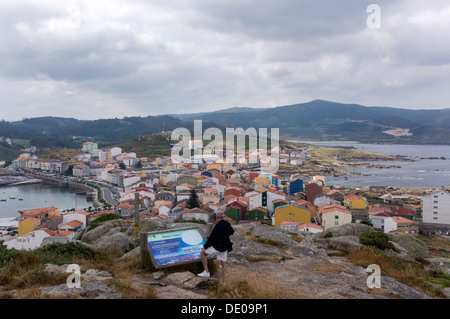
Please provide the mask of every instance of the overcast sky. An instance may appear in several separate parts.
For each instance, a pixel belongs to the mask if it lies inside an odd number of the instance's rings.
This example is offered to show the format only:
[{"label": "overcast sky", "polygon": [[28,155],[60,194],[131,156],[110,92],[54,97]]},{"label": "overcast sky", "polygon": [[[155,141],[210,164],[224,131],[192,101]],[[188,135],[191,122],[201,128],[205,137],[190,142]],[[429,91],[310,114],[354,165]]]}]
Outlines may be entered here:
[{"label": "overcast sky", "polygon": [[[373,106],[387,106],[417,109],[450,108],[450,1],[446,0],[270,0],[210,0],[54,1],[0,0],[0,98],[1,108],[0,119],[19,120],[26,117],[57,116],[91,119],[209,111],[238,106],[255,107],[270,107],[307,102],[316,99]],[[367,20],[371,15],[366,9],[370,3],[378,4],[381,10],[381,28],[368,28]]]}]

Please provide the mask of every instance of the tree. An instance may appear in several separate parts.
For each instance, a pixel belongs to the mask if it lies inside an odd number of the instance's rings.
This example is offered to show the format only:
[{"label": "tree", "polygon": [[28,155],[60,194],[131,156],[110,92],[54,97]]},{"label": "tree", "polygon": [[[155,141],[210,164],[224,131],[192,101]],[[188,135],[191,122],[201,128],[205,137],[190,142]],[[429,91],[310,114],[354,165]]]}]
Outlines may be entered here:
[{"label": "tree", "polygon": [[119,168],[123,170],[126,170],[126,165],[122,162],[119,163]]},{"label": "tree", "polygon": [[186,204],[188,208],[193,209],[191,208],[199,207],[199,200],[195,190],[193,188],[190,193],[190,195],[188,199]]}]

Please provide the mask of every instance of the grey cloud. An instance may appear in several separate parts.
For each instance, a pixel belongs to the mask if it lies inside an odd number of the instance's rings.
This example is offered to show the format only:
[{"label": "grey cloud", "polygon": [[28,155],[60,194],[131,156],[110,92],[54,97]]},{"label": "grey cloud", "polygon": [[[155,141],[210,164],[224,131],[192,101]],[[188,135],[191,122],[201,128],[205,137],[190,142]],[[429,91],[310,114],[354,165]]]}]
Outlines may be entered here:
[{"label": "grey cloud", "polygon": [[[39,108],[47,104],[46,110],[55,110],[67,104],[76,103],[78,116],[100,118],[105,113],[93,111],[110,105],[108,112],[117,116],[159,114],[209,110],[234,106],[264,107],[298,103],[317,98],[346,102],[403,107],[444,107],[450,95],[446,90],[437,90],[450,80],[447,68],[449,63],[450,5],[441,0],[428,4],[417,0],[373,1],[347,0],[337,1],[313,0],[258,1],[250,0],[210,1],[204,0],[144,1],[133,0],[126,3],[114,1],[100,3],[89,1],[55,3],[51,1],[33,2],[0,2],[0,59],[5,62],[0,71],[0,79],[17,97],[6,100],[30,116],[39,116]],[[382,9],[382,29],[367,30],[367,5],[376,1]],[[79,9],[80,27],[70,25],[70,4]],[[34,82],[53,89],[42,93],[29,87]],[[77,100],[64,92],[78,92]],[[18,115],[4,111],[3,116],[13,117]],[[420,98],[412,98],[417,91]]]}]

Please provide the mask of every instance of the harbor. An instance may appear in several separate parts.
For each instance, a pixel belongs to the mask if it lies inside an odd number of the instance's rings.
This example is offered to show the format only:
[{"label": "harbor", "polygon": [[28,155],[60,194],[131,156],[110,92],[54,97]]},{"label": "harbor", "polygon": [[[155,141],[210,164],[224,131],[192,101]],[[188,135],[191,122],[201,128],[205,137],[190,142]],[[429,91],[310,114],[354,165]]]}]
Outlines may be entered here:
[{"label": "harbor", "polygon": [[58,187],[60,186],[44,183],[31,183],[33,184],[0,186],[0,220],[4,223],[10,224],[11,220],[4,221],[1,219],[18,217],[20,215],[19,211],[23,211],[29,209],[41,207],[56,207],[62,210],[68,210],[74,208],[78,210],[94,206],[92,200],[89,200],[85,193],[80,189],[75,189],[67,187]]}]

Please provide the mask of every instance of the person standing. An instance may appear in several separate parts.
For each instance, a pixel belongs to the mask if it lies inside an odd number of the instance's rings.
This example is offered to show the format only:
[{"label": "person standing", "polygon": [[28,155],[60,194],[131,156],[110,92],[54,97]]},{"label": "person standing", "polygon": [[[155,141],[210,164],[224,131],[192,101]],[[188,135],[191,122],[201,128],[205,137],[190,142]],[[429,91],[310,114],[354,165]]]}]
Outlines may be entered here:
[{"label": "person standing", "polygon": [[234,230],[229,222],[225,221],[223,212],[219,211],[216,215],[217,220],[218,220],[215,226],[208,239],[204,245],[204,249],[200,253],[201,259],[204,269],[204,271],[197,276],[206,278],[210,277],[210,273],[208,268],[207,257],[215,257],[221,262],[222,270],[222,277],[221,284],[225,284],[226,271],[227,267],[227,258],[228,252],[232,250],[232,244],[229,238],[233,233],[234,235]]}]

